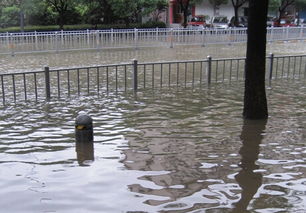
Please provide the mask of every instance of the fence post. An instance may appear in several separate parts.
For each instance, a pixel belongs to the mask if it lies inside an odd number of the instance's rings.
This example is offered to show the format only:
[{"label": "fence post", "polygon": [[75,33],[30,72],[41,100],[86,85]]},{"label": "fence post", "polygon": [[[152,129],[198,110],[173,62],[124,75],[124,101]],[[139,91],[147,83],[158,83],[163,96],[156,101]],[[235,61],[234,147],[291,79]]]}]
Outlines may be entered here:
[{"label": "fence post", "polygon": [[133,88],[134,92],[137,92],[138,88],[138,62],[135,58],[133,61]]},{"label": "fence post", "polygon": [[88,49],[90,46],[90,33],[89,29],[86,30],[87,43]]},{"label": "fence post", "polygon": [[212,57],[211,56],[207,56],[207,64],[208,62],[207,67],[207,82],[209,86],[211,83],[211,79],[212,65]]},{"label": "fence post", "polygon": [[35,31],[34,34],[34,40],[35,46],[35,50],[38,50],[38,40],[37,31]]},{"label": "fence post", "polygon": [[114,31],[112,27],[111,29],[111,38],[110,38],[112,45],[114,41]]},{"label": "fence post", "polygon": [[270,61],[269,74],[269,82],[271,83],[273,71],[273,66],[274,58],[274,54],[272,53],[270,53],[270,58],[269,56]]},{"label": "fence post", "polygon": [[59,41],[58,37],[58,33],[56,30],[55,35],[55,41],[56,49],[56,53],[60,52],[59,51],[59,43],[58,39]]},{"label": "fence post", "polygon": [[13,33],[10,33],[10,40],[9,38],[10,42],[9,46],[11,49],[11,56],[14,56],[15,55],[14,48],[15,48],[14,44]]},{"label": "fence post", "polygon": [[202,28],[202,47],[205,47],[205,29],[203,25]]},{"label": "fence post", "polygon": [[170,48],[173,48],[173,28],[171,28],[170,31]]},{"label": "fence post", "polygon": [[138,44],[137,46],[138,40],[138,29],[135,28],[134,31],[134,48],[137,49],[137,48]]},{"label": "fence post", "polygon": [[99,35],[99,30],[97,30],[96,33],[96,48],[99,49],[100,48]]},{"label": "fence post", "polygon": [[49,101],[51,97],[50,88],[50,72],[49,67],[45,67],[44,69],[45,75],[45,88],[46,100]]}]

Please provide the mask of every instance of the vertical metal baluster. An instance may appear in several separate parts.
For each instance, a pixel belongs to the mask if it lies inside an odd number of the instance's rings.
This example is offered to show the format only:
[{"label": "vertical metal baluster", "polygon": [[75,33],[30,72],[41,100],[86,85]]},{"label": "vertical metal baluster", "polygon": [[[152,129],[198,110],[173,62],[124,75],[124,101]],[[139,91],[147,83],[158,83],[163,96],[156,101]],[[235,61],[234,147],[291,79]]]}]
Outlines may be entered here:
[{"label": "vertical metal baluster", "polygon": [[90,79],[89,72],[89,68],[87,68],[87,92],[89,96],[90,88]]},{"label": "vertical metal baluster", "polygon": [[5,93],[4,86],[3,75],[1,75],[1,83],[2,91],[2,95],[3,105],[5,105]]},{"label": "vertical metal baluster", "polygon": [[124,85],[125,89],[125,93],[127,90],[127,67],[125,64],[124,69],[124,81],[125,87]]},{"label": "vertical metal baluster", "polygon": [[211,79],[212,65],[212,57],[211,56],[207,56],[207,79],[208,87],[211,83]]},{"label": "vertical metal baluster", "polygon": [[187,62],[185,62],[185,88],[187,85]]},{"label": "vertical metal baluster", "polygon": [[97,93],[99,96],[100,86],[100,80],[99,67],[97,67]]},{"label": "vertical metal baluster", "polygon": [[301,75],[302,61],[303,57],[301,56],[300,55],[299,66],[299,79]]},{"label": "vertical metal baluster", "polygon": [[225,78],[226,62],[227,61],[223,60],[223,69],[222,78],[222,82],[224,82]]},{"label": "vertical metal baluster", "polygon": [[177,84],[177,88],[179,84],[179,64],[181,63],[177,62],[177,71],[176,69],[177,73],[177,83],[176,81]]},{"label": "vertical metal baluster", "polygon": [[25,101],[27,101],[27,94],[26,81],[25,73],[23,73],[23,77],[24,87],[24,93]]},{"label": "vertical metal baluster", "polygon": [[78,92],[78,96],[80,96],[80,72],[78,68],[77,71],[77,86]]},{"label": "vertical metal baluster", "polygon": [[70,97],[70,71],[68,68],[67,73],[67,81],[68,93],[68,97]]},{"label": "vertical metal baluster", "polygon": [[160,64],[161,67],[159,68],[161,69],[160,72],[160,87],[162,88],[163,74],[163,64]]},{"label": "vertical metal baluster", "polygon": [[284,74],[284,65],[285,57],[282,57],[282,71],[281,78],[283,78]]},{"label": "vertical metal baluster", "polygon": [[231,82],[232,76],[232,58],[230,61],[230,71],[229,82]]},{"label": "vertical metal baluster", "polygon": [[146,88],[146,65],[144,63],[144,79],[143,77],[144,84],[144,88]]},{"label": "vertical metal baluster", "polygon": [[237,74],[236,79],[238,82],[239,78],[239,68],[240,60],[238,58],[237,63]]},{"label": "vertical metal baluster", "polygon": [[217,60],[216,63],[216,70],[215,68],[216,72],[216,82],[218,82],[218,70],[219,64],[219,60]]},{"label": "vertical metal baluster", "polygon": [[199,76],[200,74],[200,80],[199,78],[200,82],[200,88],[202,85],[202,71],[203,67],[203,63],[201,60],[200,65],[200,71]]},{"label": "vertical metal baluster", "polygon": [[116,92],[118,92],[118,66],[115,66],[115,80]]},{"label": "vertical metal baluster", "polygon": [[46,100],[49,101],[50,101],[51,97],[51,88],[50,84],[51,86],[50,77],[50,72],[49,67],[45,67],[44,69],[45,83],[45,90]]},{"label": "vertical metal baluster", "polygon": [[60,98],[60,78],[59,71],[57,71],[57,86],[58,94],[58,98]]},{"label": "vertical metal baluster", "polygon": [[155,76],[154,68],[154,64],[152,64],[152,87],[154,90],[154,74]]},{"label": "vertical metal baluster", "polygon": [[16,89],[15,80],[15,76],[13,73],[12,77],[13,89],[14,98],[14,102],[16,102]]},{"label": "vertical metal baluster", "polygon": [[169,88],[171,84],[171,63],[169,63],[169,70],[168,83]]},{"label": "vertical metal baluster", "polygon": [[275,79],[277,79],[277,75],[278,73],[277,74],[278,70],[279,58],[276,58],[276,64],[275,75]]},{"label": "vertical metal baluster", "polygon": [[294,56],[294,60],[293,64],[294,62],[293,67],[294,65],[293,70],[293,80],[295,78],[295,74],[296,62],[296,58],[298,57]]},{"label": "vertical metal baluster", "polygon": [[195,77],[195,62],[192,62],[192,89],[194,87]]},{"label": "vertical metal baluster", "polygon": [[289,78],[290,70],[291,57],[289,55],[288,60],[288,67],[287,80]]},{"label": "vertical metal baluster", "polygon": [[35,96],[36,102],[38,100],[38,96],[37,85],[37,77],[35,72],[34,74],[34,86],[35,92]]},{"label": "vertical metal baluster", "polygon": [[109,68],[107,65],[106,70],[106,80],[107,94],[109,91]]}]

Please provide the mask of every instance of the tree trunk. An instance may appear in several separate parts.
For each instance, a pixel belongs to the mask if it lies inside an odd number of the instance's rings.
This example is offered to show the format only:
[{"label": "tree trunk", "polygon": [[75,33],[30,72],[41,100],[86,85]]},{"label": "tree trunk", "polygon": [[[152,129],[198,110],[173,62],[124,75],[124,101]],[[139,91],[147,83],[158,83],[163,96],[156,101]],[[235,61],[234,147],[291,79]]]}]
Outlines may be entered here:
[{"label": "tree trunk", "polygon": [[245,119],[266,119],[268,116],[268,111],[265,88],[265,66],[266,58],[265,60],[266,52],[266,24],[268,8],[268,0],[249,0],[249,14],[248,33],[247,50],[247,54],[245,70],[245,83],[244,104],[243,115]]},{"label": "tree trunk", "polygon": [[239,8],[240,7],[236,6],[234,8],[234,26],[237,27],[239,26],[238,14],[238,10]]}]

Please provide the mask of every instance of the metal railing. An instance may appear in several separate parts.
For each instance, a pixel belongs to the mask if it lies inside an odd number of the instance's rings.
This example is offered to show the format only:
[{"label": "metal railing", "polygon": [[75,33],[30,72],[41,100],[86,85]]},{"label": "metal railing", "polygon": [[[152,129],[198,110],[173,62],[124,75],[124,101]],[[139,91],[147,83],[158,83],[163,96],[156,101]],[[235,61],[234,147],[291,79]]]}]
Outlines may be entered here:
[{"label": "metal railing", "polygon": [[[221,43],[233,43],[246,42],[247,38],[247,28],[241,28],[218,29],[210,28],[197,28],[193,29],[175,28],[154,28],[150,29],[121,29],[99,30],[71,31],[36,32],[14,33],[0,33],[0,54],[9,54],[39,52],[61,51],[87,49],[134,48],[163,46],[172,47],[178,45],[203,45]],[[267,28],[267,41],[298,40],[306,39],[306,27],[286,27],[282,28]]]},{"label": "metal railing", "polygon": [[[206,59],[200,60],[177,61],[145,63],[138,63],[137,59],[131,63],[106,65],[98,66],[61,69],[52,70],[46,67],[42,71],[5,74],[0,74],[0,99],[3,105],[21,100],[49,100],[53,98],[62,98],[86,95],[97,95],[110,92],[122,92],[171,87],[198,87],[207,86],[213,83],[243,81],[244,77],[245,58],[235,58],[213,59],[209,55]],[[289,79],[306,78],[306,55],[284,56],[275,56],[271,53],[267,58],[266,79],[270,82],[274,79]]]}]

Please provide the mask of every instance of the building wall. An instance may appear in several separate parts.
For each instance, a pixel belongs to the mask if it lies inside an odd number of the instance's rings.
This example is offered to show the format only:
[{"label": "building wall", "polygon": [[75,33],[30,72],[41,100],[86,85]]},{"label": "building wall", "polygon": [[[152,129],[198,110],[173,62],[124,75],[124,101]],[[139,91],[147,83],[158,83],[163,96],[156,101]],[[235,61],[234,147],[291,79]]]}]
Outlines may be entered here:
[{"label": "building wall", "polygon": [[[195,15],[203,15],[207,16],[208,14],[209,18],[212,18],[214,16],[226,16],[229,20],[233,15],[234,17],[234,9],[230,0],[227,2],[229,3],[220,5],[219,10],[214,10],[213,6],[207,1],[203,1],[202,3],[196,5],[195,10]],[[239,16],[244,16],[244,8],[248,7],[245,5],[240,8],[239,9]]]}]

